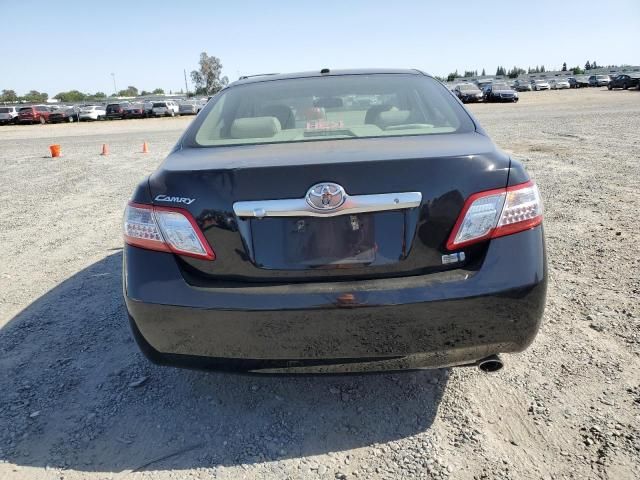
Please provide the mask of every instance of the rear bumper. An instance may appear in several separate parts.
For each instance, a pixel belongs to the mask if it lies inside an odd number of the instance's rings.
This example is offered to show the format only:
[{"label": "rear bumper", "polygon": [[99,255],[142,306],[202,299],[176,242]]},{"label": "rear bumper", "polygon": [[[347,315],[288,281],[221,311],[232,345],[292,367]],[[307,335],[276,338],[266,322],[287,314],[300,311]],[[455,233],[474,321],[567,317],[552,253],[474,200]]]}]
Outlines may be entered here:
[{"label": "rear bumper", "polygon": [[422,276],[368,281],[260,286],[241,288],[196,288],[185,282],[173,255],[126,246],[123,271],[125,299],[135,337],[145,354],[154,362],[179,366],[224,370],[287,373],[341,372],[441,367],[470,364],[491,354],[522,351],[532,342],[539,328],[545,304],[547,277],[543,230],[538,227],[529,231],[493,240],[481,269],[477,271],[458,270]]}]

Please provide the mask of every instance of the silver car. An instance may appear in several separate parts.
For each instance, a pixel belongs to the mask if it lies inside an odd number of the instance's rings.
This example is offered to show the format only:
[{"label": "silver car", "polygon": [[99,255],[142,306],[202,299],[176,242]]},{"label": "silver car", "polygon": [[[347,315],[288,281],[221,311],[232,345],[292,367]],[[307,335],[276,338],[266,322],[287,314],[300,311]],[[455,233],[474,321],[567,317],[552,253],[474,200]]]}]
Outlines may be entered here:
[{"label": "silver car", "polygon": [[2,106],[0,109],[0,124],[13,124],[18,123],[18,108],[14,106]]},{"label": "silver car", "polygon": [[550,90],[550,85],[546,80],[540,79],[533,79],[535,80],[531,80],[531,85],[533,90],[535,91],[546,90]]},{"label": "silver car", "polygon": [[200,108],[199,105],[197,105],[195,101],[184,101],[186,102],[181,102],[179,105],[179,114],[182,115],[194,115],[198,113]]},{"label": "silver car", "polygon": [[79,119],[80,121],[87,120],[94,120],[92,121],[103,120],[106,116],[106,110],[104,105],[87,105],[80,108]]},{"label": "silver car", "polygon": [[561,79],[563,78],[559,79],[553,79],[549,80],[549,84],[551,89],[557,89],[555,90],[565,89],[569,89],[570,87],[569,81],[566,79]]}]

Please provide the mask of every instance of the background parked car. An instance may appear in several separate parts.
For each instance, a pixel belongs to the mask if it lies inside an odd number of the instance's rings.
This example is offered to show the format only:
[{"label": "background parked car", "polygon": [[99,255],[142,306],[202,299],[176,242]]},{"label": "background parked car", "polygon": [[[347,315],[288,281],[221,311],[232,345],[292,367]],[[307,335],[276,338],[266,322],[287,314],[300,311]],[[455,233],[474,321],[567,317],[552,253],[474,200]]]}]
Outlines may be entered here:
[{"label": "background parked car", "polygon": [[567,79],[550,79],[549,82],[550,88],[553,89],[557,90],[562,89],[569,89],[570,85]]},{"label": "background parked car", "polygon": [[588,78],[584,76],[577,76],[575,77],[570,77],[569,76],[568,81],[570,85],[570,88],[581,88],[588,87],[589,85]]},{"label": "background parked car", "polygon": [[513,89],[517,91],[517,92],[528,91],[532,91],[532,87],[531,85],[528,81],[519,79],[514,81]]},{"label": "background parked car", "polygon": [[194,115],[198,113],[199,109],[199,107],[195,101],[184,101],[186,102],[181,102],[179,105],[179,114],[182,115]]},{"label": "background parked car", "polygon": [[484,87],[484,100],[487,102],[518,102],[518,94],[505,83],[496,83],[494,84],[489,84]]},{"label": "background parked car", "polygon": [[638,87],[640,79],[626,74],[622,74],[614,77],[607,85],[609,90],[611,90],[614,88],[618,88],[627,89],[633,87]]},{"label": "background parked car", "polygon": [[100,105],[87,105],[82,107],[81,108],[79,114],[79,120],[103,120],[106,116],[106,110],[104,106]]},{"label": "background parked car", "polygon": [[125,109],[125,118],[147,118],[147,112],[143,103],[134,103],[129,105]]},{"label": "background parked car", "polygon": [[71,123],[79,120],[79,107],[68,107],[63,109],[58,109],[51,112],[48,119],[49,123],[60,123],[64,122]]},{"label": "background parked car", "polygon": [[158,116],[174,116],[179,114],[179,106],[175,101],[169,100],[168,101],[154,102],[152,109],[153,115]]},{"label": "background parked car", "polygon": [[125,119],[125,109],[129,106],[129,102],[120,102],[116,103],[107,104],[106,109],[106,113],[105,117],[109,120],[116,119]]},{"label": "background parked car", "polygon": [[25,124],[23,123],[28,123],[32,124],[37,123],[45,124],[48,121],[51,111],[49,107],[45,105],[37,105],[35,106],[31,106],[23,107],[19,109],[19,122]]},{"label": "background parked car", "polygon": [[153,101],[145,101],[144,104],[145,112],[147,117],[149,117],[153,116]]},{"label": "background parked car", "polygon": [[592,75],[588,77],[589,86],[593,87],[608,86],[608,85],[610,81],[610,77],[607,75]]},{"label": "background parked car", "polygon": [[547,80],[539,79],[532,79],[531,82],[532,89],[535,91],[548,90],[550,90],[550,85]]},{"label": "background parked car", "polygon": [[463,103],[478,102],[483,100],[483,95],[482,91],[473,84],[469,83],[463,83],[455,85],[453,92]]},{"label": "background parked car", "polygon": [[18,108],[14,106],[2,106],[0,109],[0,124],[13,124],[18,123]]}]

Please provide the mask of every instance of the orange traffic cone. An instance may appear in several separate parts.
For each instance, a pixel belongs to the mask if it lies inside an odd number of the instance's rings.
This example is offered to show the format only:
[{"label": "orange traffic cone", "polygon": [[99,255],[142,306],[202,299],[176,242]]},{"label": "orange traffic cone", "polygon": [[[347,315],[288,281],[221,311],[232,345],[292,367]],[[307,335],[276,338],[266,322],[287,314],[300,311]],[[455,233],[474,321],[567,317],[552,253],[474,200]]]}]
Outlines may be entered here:
[{"label": "orange traffic cone", "polygon": [[149,153],[148,145],[146,141],[143,144],[142,153],[144,154]]},{"label": "orange traffic cone", "polygon": [[107,144],[103,144],[102,146],[102,150],[101,155],[105,156],[109,155],[109,146]]},{"label": "orange traffic cone", "polygon": [[50,148],[51,156],[52,158],[56,158],[61,156],[61,147],[59,144],[55,144],[48,147]]}]

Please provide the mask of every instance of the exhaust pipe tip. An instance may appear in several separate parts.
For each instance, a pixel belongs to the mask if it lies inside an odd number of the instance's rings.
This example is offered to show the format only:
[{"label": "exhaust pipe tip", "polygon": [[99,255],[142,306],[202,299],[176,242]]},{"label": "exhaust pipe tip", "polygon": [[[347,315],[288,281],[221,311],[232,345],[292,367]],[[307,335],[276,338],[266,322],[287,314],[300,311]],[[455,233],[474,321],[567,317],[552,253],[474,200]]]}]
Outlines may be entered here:
[{"label": "exhaust pipe tip", "polygon": [[492,373],[500,371],[504,366],[502,359],[497,355],[493,355],[478,362],[478,368],[482,371],[486,373]]}]

